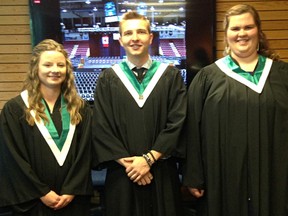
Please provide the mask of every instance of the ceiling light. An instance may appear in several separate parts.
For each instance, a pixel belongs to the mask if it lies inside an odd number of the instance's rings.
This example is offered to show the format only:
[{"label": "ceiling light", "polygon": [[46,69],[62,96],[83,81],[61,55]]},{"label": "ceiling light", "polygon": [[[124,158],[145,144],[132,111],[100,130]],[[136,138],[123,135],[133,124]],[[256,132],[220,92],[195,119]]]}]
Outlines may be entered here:
[{"label": "ceiling light", "polygon": [[90,4],[92,2],[90,0],[86,0],[85,2],[86,4]]}]

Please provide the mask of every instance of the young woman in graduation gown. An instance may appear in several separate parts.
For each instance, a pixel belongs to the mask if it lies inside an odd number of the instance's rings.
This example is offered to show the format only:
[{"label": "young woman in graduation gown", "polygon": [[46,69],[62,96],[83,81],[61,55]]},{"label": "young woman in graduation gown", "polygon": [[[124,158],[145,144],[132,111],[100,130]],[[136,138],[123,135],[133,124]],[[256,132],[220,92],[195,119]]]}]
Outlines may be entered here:
[{"label": "young woman in graduation gown", "polygon": [[187,162],[184,177],[184,184],[188,186],[191,193],[199,199],[199,206],[198,215],[207,216],[288,216],[288,162],[287,158],[288,152],[288,64],[278,60],[278,56],[269,48],[264,33],[262,32],[260,19],[256,9],[248,5],[236,5],[226,12],[224,23],[226,50],[226,56],[201,70],[192,81],[188,93],[187,136],[188,140],[187,149]]},{"label": "young woman in graduation gown", "polygon": [[25,215],[29,216],[52,215],[70,216],[89,215],[89,202],[92,191],[90,157],[90,131],[90,121],[91,117],[89,108],[77,94],[72,71],[72,65],[63,46],[52,40],[47,39],[39,43],[33,50],[30,66],[30,70],[24,83],[24,88],[20,95],[13,98],[6,103],[1,113],[0,122],[0,206],[12,206],[13,215]]}]

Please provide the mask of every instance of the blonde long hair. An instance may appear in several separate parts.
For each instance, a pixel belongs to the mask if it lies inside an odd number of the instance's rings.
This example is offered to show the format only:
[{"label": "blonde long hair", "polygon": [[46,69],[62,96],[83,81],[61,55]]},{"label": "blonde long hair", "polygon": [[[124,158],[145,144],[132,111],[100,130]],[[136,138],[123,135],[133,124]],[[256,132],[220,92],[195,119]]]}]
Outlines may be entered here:
[{"label": "blonde long hair", "polygon": [[25,111],[26,115],[26,119],[29,125],[34,125],[35,123],[34,119],[31,115],[29,111],[34,110],[36,115],[35,117],[38,122],[41,118],[46,123],[48,122],[48,118],[44,112],[45,108],[41,101],[43,97],[40,91],[40,81],[38,76],[39,64],[40,59],[41,55],[44,51],[57,51],[61,53],[65,56],[66,62],[66,77],[61,87],[61,92],[67,105],[67,110],[70,114],[71,124],[77,124],[83,119],[80,113],[80,109],[84,106],[84,102],[82,98],[78,95],[74,81],[73,68],[72,64],[68,57],[67,53],[62,45],[51,39],[45,39],[35,46],[32,52],[32,56],[30,62],[30,69],[27,74],[26,78],[24,82],[23,89],[28,91],[28,99],[29,107]]}]

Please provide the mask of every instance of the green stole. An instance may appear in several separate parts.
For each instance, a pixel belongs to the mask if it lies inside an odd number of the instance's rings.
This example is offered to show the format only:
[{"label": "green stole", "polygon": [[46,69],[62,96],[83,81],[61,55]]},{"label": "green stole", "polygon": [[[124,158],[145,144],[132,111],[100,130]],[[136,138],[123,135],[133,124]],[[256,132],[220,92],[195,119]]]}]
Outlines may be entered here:
[{"label": "green stole", "polygon": [[49,133],[56,144],[59,150],[61,151],[66,140],[70,127],[70,115],[68,111],[67,110],[67,105],[64,99],[63,95],[61,95],[61,108],[62,126],[62,132],[60,136],[59,135],[53,122],[44,99],[42,99],[42,103],[44,104],[45,108],[45,113],[48,118],[49,121],[45,126],[49,132]]},{"label": "green stole", "polygon": [[140,100],[143,96],[142,94],[154,75],[161,63],[156,61],[153,61],[151,66],[146,73],[142,82],[140,83],[139,83],[134,74],[129,67],[126,62],[121,62],[119,65],[122,70],[133,86],[138,93],[139,94],[139,98]]},{"label": "green stole", "polygon": [[250,73],[245,71],[239,67],[239,65],[234,62],[230,55],[228,56],[226,56],[225,61],[229,69],[230,69],[238,74],[249,81],[257,85],[259,81],[266,63],[266,57],[259,55],[258,59],[258,63],[254,73],[253,75]]}]

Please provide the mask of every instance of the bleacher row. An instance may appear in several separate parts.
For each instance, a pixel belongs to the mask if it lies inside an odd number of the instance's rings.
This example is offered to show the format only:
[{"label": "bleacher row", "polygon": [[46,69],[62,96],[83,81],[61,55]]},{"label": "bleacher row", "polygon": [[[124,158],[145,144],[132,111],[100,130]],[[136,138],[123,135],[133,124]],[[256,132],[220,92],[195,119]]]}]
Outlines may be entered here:
[{"label": "bleacher row", "polygon": [[183,39],[161,39],[160,42],[160,55],[169,56],[182,57],[186,56],[186,50],[185,43]]},{"label": "bleacher row", "polygon": [[63,43],[64,47],[68,53],[71,59],[75,57],[75,56],[88,57],[90,52],[89,45],[89,41],[82,40],[84,41],[66,41]]},{"label": "bleacher row", "polygon": [[103,57],[88,57],[85,63],[87,65],[107,64],[111,66],[112,65],[119,63],[124,60],[119,57],[121,56],[105,56]]},{"label": "bleacher row", "polygon": [[[115,64],[122,62],[124,60],[119,56],[111,56],[95,57],[91,57],[81,58],[80,56],[77,56],[71,59],[71,60],[74,67],[79,67],[79,64],[82,58],[83,63],[84,64],[80,67],[87,68],[106,68],[110,67]],[[181,64],[182,57],[161,56],[160,56],[151,56],[152,60],[158,61],[164,63],[172,64],[176,66]],[[125,59],[126,57],[124,56],[123,58]]]},{"label": "bleacher row", "polygon": [[89,102],[94,100],[94,93],[96,86],[96,82],[101,72],[101,70],[96,70],[98,71],[90,72],[74,72],[75,80],[76,87],[79,94],[84,100],[89,101]]}]

